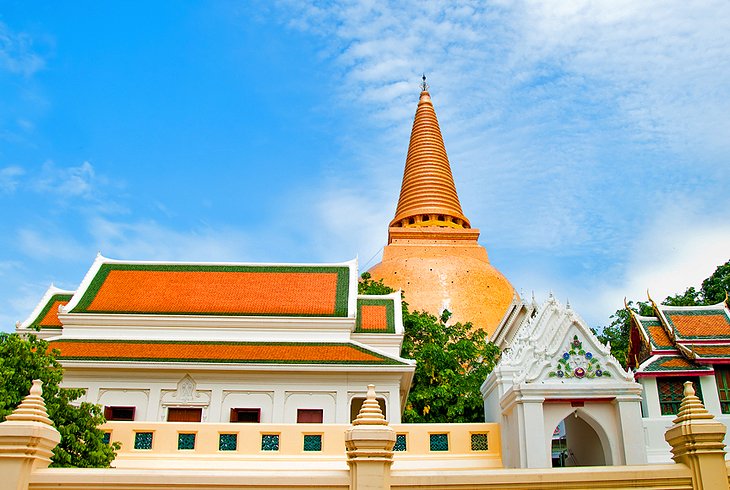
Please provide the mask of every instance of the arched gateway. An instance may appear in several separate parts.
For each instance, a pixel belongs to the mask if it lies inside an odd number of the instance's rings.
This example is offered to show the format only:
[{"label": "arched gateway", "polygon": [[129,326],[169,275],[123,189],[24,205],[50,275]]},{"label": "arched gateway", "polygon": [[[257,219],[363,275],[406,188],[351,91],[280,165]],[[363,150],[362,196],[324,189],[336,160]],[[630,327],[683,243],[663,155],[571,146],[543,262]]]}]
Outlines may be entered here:
[{"label": "arched gateway", "polygon": [[[485,403],[485,421],[501,423],[503,458],[505,467],[543,468],[552,466],[555,453],[563,453],[560,457],[561,463],[570,466],[639,464],[646,463],[640,405],[641,388],[610,354],[610,350],[600,343],[583,321],[568,307],[561,306],[552,296],[541,306],[516,300],[493,337],[503,350],[502,359],[481,387]],[[564,433],[559,447],[554,447],[553,436],[558,425]]]}]

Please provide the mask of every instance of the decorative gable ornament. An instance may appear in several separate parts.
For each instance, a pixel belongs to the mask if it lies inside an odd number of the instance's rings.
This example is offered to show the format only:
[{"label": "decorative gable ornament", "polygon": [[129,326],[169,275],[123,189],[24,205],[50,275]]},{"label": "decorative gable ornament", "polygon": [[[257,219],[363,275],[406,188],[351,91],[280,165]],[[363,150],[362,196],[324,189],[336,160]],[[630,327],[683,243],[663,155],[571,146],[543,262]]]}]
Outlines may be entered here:
[{"label": "decorative gable ornament", "polygon": [[569,349],[558,359],[556,369],[548,373],[549,377],[566,378],[591,379],[605,376],[610,378],[611,373],[602,369],[599,361],[594,357],[592,352],[583,350],[583,344],[575,334],[573,338],[569,345]]},{"label": "decorative gable ornament", "polygon": [[514,384],[525,383],[559,383],[571,381],[615,379],[633,383],[633,375],[622,368],[620,364],[610,353],[610,347],[601,343],[582,319],[568,306],[561,305],[551,294],[548,299],[530,315],[517,324],[503,325],[505,329],[516,331],[513,335],[505,335],[506,338],[513,338],[511,344],[503,347],[503,355],[494,371],[507,370],[513,373],[512,380]]}]

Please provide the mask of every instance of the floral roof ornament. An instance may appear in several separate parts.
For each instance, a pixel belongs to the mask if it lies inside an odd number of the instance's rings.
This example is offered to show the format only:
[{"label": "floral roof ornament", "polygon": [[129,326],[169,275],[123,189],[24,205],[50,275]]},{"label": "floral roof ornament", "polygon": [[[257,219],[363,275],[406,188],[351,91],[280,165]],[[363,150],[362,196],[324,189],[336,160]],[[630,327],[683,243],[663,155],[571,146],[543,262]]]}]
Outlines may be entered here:
[{"label": "floral roof ornament", "polygon": [[573,338],[569,345],[569,349],[563,353],[561,357],[557,360],[557,365],[554,371],[548,373],[549,377],[565,378],[588,379],[607,377],[611,376],[610,372],[603,369],[600,363],[594,356],[592,352],[584,350],[583,344],[575,334]]}]

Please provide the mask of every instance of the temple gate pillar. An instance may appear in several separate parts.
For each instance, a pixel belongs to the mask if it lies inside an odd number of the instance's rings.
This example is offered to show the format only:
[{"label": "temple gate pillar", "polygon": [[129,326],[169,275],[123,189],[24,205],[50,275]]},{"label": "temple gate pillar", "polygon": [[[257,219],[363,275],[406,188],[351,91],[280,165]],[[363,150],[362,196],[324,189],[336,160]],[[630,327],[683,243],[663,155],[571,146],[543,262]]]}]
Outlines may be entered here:
[{"label": "temple gate pillar", "polygon": [[396,433],[388,424],[376,399],[375,388],[371,383],[368,387],[366,398],[357,417],[353,422],[353,427],[346,431],[345,438],[350,476],[350,490],[390,490],[390,469],[392,464],[393,450],[396,440]]},{"label": "temple gate pillar", "polygon": [[29,394],[13,412],[0,425],[0,490],[27,490],[32,472],[37,469],[49,467],[53,448],[59,443],[61,438],[59,432],[53,427],[52,422],[48,417],[42,395],[42,381],[34,380]]},{"label": "temple gate pillar", "polygon": [[665,438],[672,447],[673,458],[675,462],[687,465],[692,472],[693,490],[728,490],[728,475],[725,461],[724,440],[726,429],[725,425],[714,420],[714,416],[707,411],[697,396],[691,382],[687,381],[684,385],[684,396],[678,415],[673,421],[673,425],[665,434]]}]

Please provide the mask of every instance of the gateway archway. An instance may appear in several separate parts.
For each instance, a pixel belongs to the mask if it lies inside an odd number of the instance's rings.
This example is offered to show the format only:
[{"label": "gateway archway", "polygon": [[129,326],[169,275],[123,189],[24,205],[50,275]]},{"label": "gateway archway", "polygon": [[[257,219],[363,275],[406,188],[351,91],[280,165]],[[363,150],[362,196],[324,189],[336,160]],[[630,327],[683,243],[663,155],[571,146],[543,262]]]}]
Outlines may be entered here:
[{"label": "gateway archway", "polygon": [[[576,411],[563,419],[556,429],[555,434],[551,442],[552,462],[554,467],[585,466],[603,466],[611,464],[611,450],[604,445],[605,431],[598,425],[598,432],[593,426],[597,423],[593,420],[586,420],[586,415]],[[603,438],[599,435],[599,431],[604,434]]]}]

